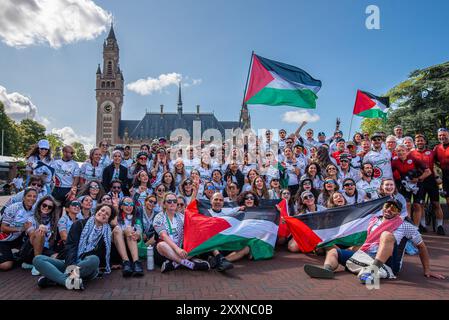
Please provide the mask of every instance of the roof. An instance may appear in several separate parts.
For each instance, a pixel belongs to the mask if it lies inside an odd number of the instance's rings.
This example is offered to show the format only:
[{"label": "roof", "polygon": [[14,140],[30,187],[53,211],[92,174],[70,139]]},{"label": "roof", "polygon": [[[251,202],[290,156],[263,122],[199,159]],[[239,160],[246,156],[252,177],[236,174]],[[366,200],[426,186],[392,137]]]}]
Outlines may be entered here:
[{"label": "roof", "polygon": [[193,139],[193,127],[194,121],[201,121],[201,135],[208,129],[218,129],[224,138],[225,133],[225,129],[233,129],[239,127],[239,121],[218,121],[213,113],[182,113],[181,117],[179,117],[178,113],[146,113],[142,120],[138,121],[132,120],[121,120],[119,127],[119,136],[123,137],[126,128],[128,128],[128,137],[136,140],[145,139],[152,139],[156,137],[169,137],[172,132],[176,129],[186,129]]}]

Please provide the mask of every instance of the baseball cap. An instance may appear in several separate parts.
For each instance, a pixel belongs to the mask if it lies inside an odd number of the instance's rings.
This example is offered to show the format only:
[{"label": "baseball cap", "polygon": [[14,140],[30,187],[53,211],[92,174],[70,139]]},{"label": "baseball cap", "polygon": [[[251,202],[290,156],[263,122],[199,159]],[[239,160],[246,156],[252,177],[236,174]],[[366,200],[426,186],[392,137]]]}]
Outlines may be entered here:
[{"label": "baseball cap", "polygon": [[148,158],[148,153],[144,151],[141,151],[137,153],[136,158],[137,159],[141,157],[142,156],[144,156]]},{"label": "baseball cap", "polygon": [[385,203],[389,203],[392,204],[398,208],[399,210],[400,211],[401,211],[403,207],[402,204],[402,203],[395,199],[391,199],[389,200]]},{"label": "baseball cap", "polygon": [[324,132],[320,132],[319,131],[318,136],[326,136]]},{"label": "baseball cap", "polygon": [[167,142],[166,138],[162,137],[159,137],[158,141],[161,142],[165,142],[163,143]]},{"label": "baseball cap", "polygon": [[335,134],[339,133],[337,134],[342,134],[343,136],[343,132],[341,130],[337,130],[333,133]]},{"label": "baseball cap", "polygon": [[336,143],[343,142],[345,142],[345,139],[341,138],[337,138],[339,139],[336,139]]},{"label": "baseball cap", "polygon": [[353,158],[352,157],[350,154],[346,153],[341,153],[340,156],[340,161],[346,160],[349,161]]},{"label": "baseball cap", "polygon": [[38,147],[41,149],[50,149],[49,141],[45,139],[43,139],[38,142]]},{"label": "baseball cap", "polygon": [[353,141],[349,141],[346,143],[347,147],[351,146],[355,146],[355,143]]},{"label": "baseball cap", "polygon": [[382,134],[378,132],[376,132],[372,134],[371,139],[372,140],[375,138],[382,138]]}]

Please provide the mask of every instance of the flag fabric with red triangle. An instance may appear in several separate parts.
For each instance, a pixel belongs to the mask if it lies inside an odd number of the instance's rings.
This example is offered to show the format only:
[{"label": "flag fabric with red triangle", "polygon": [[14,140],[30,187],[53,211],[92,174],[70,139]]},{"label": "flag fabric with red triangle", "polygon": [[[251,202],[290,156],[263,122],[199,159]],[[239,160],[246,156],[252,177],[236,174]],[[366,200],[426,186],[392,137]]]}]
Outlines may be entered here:
[{"label": "flag fabric with red triangle", "polygon": [[381,118],[385,119],[387,115],[386,110],[390,105],[388,97],[379,97],[365,91],[358,90],[354,107],[353,114],[356,115],[367,118]]}]

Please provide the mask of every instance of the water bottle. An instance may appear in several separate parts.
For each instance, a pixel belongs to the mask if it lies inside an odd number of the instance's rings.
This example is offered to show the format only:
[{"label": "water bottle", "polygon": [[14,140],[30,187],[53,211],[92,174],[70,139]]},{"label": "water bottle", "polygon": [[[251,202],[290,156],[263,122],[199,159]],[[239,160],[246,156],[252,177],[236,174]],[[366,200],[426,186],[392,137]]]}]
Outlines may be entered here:
[{"label": "water bottle", "polygon": [[149,245],[147,248],[147,270],[154,270],[154,255],[153,246]]}]

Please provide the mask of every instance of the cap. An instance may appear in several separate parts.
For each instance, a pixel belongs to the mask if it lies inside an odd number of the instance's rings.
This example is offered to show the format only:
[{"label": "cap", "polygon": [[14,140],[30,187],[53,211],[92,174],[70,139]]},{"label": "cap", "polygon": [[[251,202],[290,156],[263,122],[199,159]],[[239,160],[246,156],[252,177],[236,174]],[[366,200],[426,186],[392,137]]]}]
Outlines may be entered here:
[{"label": "cap", "polygon": [[371,140],[373,140],[375,138],[382,138],[382,134],[380,132],[376,132],[371,135]]},{"label": "cap", "polygon": [[347,177],[349,178],[345,178],[343,181],[342,185],[344,186],[344,184],[348,181],[350,181],[354,183],[355,184],[356,184],[355,180],[353,178]]},{"label": "cap", "polygon": [[161,142],[167,142],[166,138],[164,137],[159,137],[158,141]]},{"label": "cap", "polygon": [[141,151],[137,153],[136,157],[137,159],[142,156],[144,156],[148,158],[148,153],[144,151]]},{"label": "cap", "polygon": [[343,160],[349,161],[353,158],[352,157],[349,153],[341,153],[339,159],[340,157],[340,161],[345,161]]},{"label": "cap", "polygon": [[341,130],[337,130],[333,133],[335,134],[339,133],[337,134],[342,134],[343,136],[343,132]]},{"label": "cap", "polygon": [[389,203],[395,205],[399,210],[400,211],[401,211],[403,207],[401,202],[393,198],[389,200],[385,203]]},{"label": "cap", "polygon": [[326,136],[324,132],[320,132],[319,131],[318,136]]},{"label": "cap", "polygon": [[343,142],[341,141],[345,142],[345,139],[341,138],[337,138],[339,139],[336,139],[336,143]]},{"label": "cap", "polygon": [[355,146],[355,143],[353,141],[349,141],[346,143],[347,147],[351,146]]},{"label": "cap", "polygon": [[43,139],[38,142],[38,147],[41,149],[50,149],[49,141],[45,139]]},{"label": "cap", "polygon": [[123,151],[119,149],[115,149],[112,153],[112,155],[116,155],[114,154],[119,153],[122,158],[124,157],[123,152]]}]

